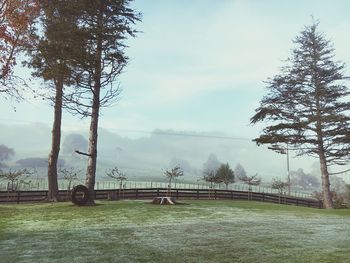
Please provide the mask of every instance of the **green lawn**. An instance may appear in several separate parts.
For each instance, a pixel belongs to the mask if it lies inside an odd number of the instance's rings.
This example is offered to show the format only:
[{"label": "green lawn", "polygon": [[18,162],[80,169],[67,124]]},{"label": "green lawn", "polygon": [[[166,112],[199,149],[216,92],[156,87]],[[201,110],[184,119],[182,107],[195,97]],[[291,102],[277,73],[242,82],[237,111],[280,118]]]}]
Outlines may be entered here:
[{"label": "green lawn", "polygon": [[322,210],[253,202],[233,201],[213,201],[185,201],[189,205],[169,206],[150,205],[147,201],[131,201],[99,202],[93,207],[76,207],[68,203],[24,205],[0,205],[0,262],[143,262],[298,262],[350,262],[350,210]]}]

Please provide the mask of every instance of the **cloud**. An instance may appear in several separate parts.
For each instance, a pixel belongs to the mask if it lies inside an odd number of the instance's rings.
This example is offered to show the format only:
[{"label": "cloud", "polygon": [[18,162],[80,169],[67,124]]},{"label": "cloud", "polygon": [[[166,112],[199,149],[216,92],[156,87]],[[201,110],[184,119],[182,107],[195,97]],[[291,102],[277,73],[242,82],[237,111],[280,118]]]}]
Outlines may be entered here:
[{"label": "cloud", "polygon": [[[142,22],[138,23],[138,29],[142,31],[137,38],[128,40],[129,48],[125,51],[130,58],[130,63],[119,79],[123,88],[121,99],[115,107],[102,110],[101,126],[136,129],[141,128],[149,130],[159,127],[164,128],[197,129],[201,130],[212,129],[247,130],[248,116],[252,114],[264,92],[263,81],[277,73],[284,60],[289,56],[293,38],[302,30],[304,25],[311,22],[311,14],[321,21],[320,28],[334,40],[336,51],[339,58],[349,62],[349,43],[348,30],[350,26],[345,4],[347,1],[331,3],[316,0],[281,3],[277,0],[264,1],[228,0],[215,1],[209,0],[179,0],[174,1],[154,0],[150,1],[134,1],[133,6],[144,13]],[[52,109],[47,106],[36,109],[32,104],[29,111],[19,106],[18,111],[26,113],[28,119],[36,119],[38,115],[43,120],[52,122]],[[64,126],[75,125],[88,127],[88,119],[76,124],[77,119],[66,116],[64,120]],[[5,106],[0,105],[2,112],[6,115],[8,110],[2,110]],[[225,97],[232,96],[231,102]],[[16,118],[15,114],[8,114],[12,117]]]},{"label": "cloud", "polygon": [[[257,15],[252,9],[251,5],[241,1],[229,1],[220,8],[215,9],[213,14],[207,19],[200,17],[187,17],[188,21],[182,20],[177,22],[175,30],[173,21],[158,21],[157,30],[149,30],[145,29],[145,33],[139,37],[143,44],[136,53],[139,57],[133,59],[126,75],[122,77],[123,83],[141,96],[152,106],[164,106],[169,103],[179,103],[193,99],[199,94],[215,90],[235,89],[250,85],[250,89],[261,89],[261,82],[277,70],[284,53],[285,45],[281,45],[281,40],[274,41],[276,35],[281,32],[273,30],[272,20],[264,24],[262,14]],[[285,42],[290,44],[290,39],[286,37]],[[162,19],[168,19],[162,15]],[[127,76],[138,76],[132,78]],[[167,28],[171,23],[171,27]]]},{"label": "cloud", "polygon": [[[131,61],[127,74],[121,78],[125,85],[125,97],[131,98],[133,107],[165,107],[170,104],[188,104],[195,100],[201,94],[211,94],[211,92],[236,89],[242,91],[242,87],[259,92],[264,88],[263,81],[277,73],[284,60],[290,55],[290,51],[293,46],[292,40],[299,34],[304,25],[311,22],[310,14],[314,11],[319,16],[324,15],[324,9],[314,5],[315,1],[309,4],[305,4],[305,8],[295,8],[295,4],[288,4],[282,8],[277,1],[273,1],[268,4],[255,1],[221,1],[211,6],[211,11],[203,10],[199,2],[193,1],[186,10],[184,15],[180,18],[179,6],[175,5],[163,10],[156,9],[153,13],[145,13],[143,29],[144,33],[139,36],[131,46],[131,56],[136,55]],[[348,54],[348,40],[345,33],[349,26],[344,24],[338,30],[337,38],[343,34],[341,39],[343,44],[338,44],[340,54]],[[190,13],[189,9],[207,12],[202,16],[198,13]],[[333,13],[340,8],[333,8]],[[137,41],[143,44],[137,46]],[[299,20],[294,19],[299,16]]]}]

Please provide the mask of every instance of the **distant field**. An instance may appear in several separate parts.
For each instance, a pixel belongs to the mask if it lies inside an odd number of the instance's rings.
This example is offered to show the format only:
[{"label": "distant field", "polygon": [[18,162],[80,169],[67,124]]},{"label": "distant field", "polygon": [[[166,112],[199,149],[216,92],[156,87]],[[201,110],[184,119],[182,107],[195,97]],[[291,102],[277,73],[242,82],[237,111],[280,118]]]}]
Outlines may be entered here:
[{"label": "distant field", "polygon": [[350,210],[336,210],[332,211],[262,203],[237,201],[184,201],[188,205],[170,206],[158,206],[150,204],[146,201],[123,201],[99,202],[93,207],[76,207],[68,203],[24,205],[0,205],[0,262],[151,262],[300,262],[350,262]]}]

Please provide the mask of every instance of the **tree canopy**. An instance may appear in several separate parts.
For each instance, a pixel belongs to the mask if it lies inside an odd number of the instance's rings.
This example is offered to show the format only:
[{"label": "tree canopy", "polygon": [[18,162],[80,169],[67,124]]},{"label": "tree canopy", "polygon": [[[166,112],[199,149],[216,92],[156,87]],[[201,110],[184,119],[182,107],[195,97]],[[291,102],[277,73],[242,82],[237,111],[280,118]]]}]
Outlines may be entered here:
[{"label": "tree canopy", "polygon": [[221,164],[219,168],[217,169],[216,174],[216,182],[220,183],[224,183],[226,186],[227,189],[228,187],[228,185],[232,183],[234,183],[235,179],[234,171],[231,169],[228,163],[224,164]]},{"label": "tree canopy", "polygon": [[32,34],[34,27],[34,22],[39,14],[39,7],[38,0],[0,0],[0,50],[1,54],[0,59],[0,93],[11,98],[18,99],[22,97],[19,88],[23,82],[15,75],[13,71],[14,67],[18,62],[18,54],[26,49],[24,48],[31,45],[33,41]]},{"label": "tree canopy", "polygon": [[[120,86],[116,83],[116,79],[127,65],[129,59],[125,52],[127,46],[124,42],[129,37],[135,37],[137,32],[133,27],[135,23],[141,19],[141,14],[129,7],[131,0],[108,0],[94,1],[76,0],[80,14],[77,23],[77,31],[76,40],[72,39],[73,43],[80,42],[78,50],[83,50],[74,56],[80,59],[77,65],[79,69],[75,71],[74,81],[75,81],[74,91],[66,93],[63,97],[65,107],[72,113],[85,117],[93,115],[93,109],[96,109],[96,104],[100,107],[106,107],[110,106],[117,100],[121,90]],[[97,101],[93,102],[94,95]]]}]

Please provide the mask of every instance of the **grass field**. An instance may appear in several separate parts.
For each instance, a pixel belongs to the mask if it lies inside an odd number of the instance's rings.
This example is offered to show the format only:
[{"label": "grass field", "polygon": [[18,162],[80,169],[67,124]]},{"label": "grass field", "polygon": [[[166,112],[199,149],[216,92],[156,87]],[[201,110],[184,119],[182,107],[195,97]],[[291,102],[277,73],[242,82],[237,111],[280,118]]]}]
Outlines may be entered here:
[{"label": "grass field", "polygon": [[171,206],[155,206],[146,201],[131,201],[99,202],[93,207],[76,207],[68,203],[20,205],[0,205],[0,262],[155,262],[316,262],[350,262],[350,210],[322,210],[262,203],[237,201],[192,201],[186,201],[187,205]]}]

